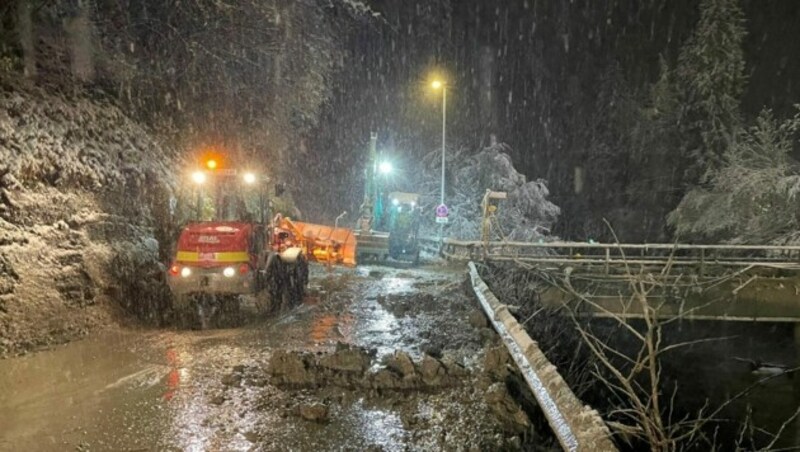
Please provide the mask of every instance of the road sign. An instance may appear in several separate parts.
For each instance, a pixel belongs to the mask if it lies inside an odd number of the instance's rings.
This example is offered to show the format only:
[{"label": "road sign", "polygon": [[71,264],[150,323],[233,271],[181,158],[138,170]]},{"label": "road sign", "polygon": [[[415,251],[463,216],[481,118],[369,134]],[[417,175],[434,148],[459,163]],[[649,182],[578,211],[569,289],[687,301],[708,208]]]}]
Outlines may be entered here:
[{"label": "road sign", "polygon": [[437,218],[447,218],[449,211],[448,207],[444,204],[441,204],[436,207],[435,213]]},{"label": "road sign", "polygon": [[448,222],[448,218],[446,217],[438,217],[437,215],[436,219],[436,223],[447,224]]}]

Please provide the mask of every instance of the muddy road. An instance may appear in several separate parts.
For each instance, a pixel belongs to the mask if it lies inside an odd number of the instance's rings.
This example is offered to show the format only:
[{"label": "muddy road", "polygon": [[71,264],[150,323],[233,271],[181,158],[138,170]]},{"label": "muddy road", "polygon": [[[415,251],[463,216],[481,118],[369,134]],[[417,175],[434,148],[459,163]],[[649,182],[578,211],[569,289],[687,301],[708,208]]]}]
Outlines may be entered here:
[{"label": "muddy road", "polygon": [[535,441],[528,419],[506,390],[494,335],[487,327],[475,301],[464,291],[464,269],[431,267],[411,269],[361,267],[350,270],[313,269],[310,293],[300,306],[274,317],[250,320],[235,328],[199,331],[125,329],[29,355],[0,361],[0,450],[193,450],[367,450],[450,449],[479,450],[527,447]]}]

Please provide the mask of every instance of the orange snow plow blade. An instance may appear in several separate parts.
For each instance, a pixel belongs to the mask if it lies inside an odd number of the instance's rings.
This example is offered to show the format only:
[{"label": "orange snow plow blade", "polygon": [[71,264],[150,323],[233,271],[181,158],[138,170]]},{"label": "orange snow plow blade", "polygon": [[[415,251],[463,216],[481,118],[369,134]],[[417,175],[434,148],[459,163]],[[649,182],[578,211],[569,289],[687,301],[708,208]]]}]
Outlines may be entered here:
[{"label": "orange snow plow blade", "polygon": [[280,227],[294,231],[296,236],[302,237],[309,260],[327,264],[351,266],[356,266],[356,239],[351,229],[345,228],[335,228],[328,226],[292,221],[285,218],[281,222]]}]

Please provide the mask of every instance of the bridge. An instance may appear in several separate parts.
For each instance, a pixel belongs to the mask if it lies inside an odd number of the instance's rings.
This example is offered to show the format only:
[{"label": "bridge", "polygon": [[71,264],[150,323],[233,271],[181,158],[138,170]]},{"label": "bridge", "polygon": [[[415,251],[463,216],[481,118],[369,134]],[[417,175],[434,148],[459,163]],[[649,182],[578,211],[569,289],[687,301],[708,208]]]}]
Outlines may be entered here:
[{"label": "bridge", "polygon": [[496,263],[523,268],[530,277],[524,284],[536,283],[541,303],[571,313],[595,317],[610,317],[623,322],[627,319],[651,316],[670,319],[772,322],[794,322],[795,343],[800,344],[800,246],[701,245],[685,244],[613,244],[570,242],[490,242],[444,239],[423,241],[424,245],[449,260],[467,262],[473,290],[490,322],[500,336],[564,450],[615,450],[610,433],[599,413],[581,402],[522,325],[510,313],[511,308],[498,299],[480,277],[475,262]]},{"label": "bridge", "polygon": [[539,294],[544,305],[567,306],[583,314],[601,317],[640,318],[644,315],[641,305],[630,302],[632,284],[646,284],[648,305],[656,311],[659,317],[679,317],[698,320],[789,322],[800,323],[800,246],[742,245],[646,244],[563,242],[466,241],[444,238],[439,253],[449,260],[509,263],[529,270],[542,289]]}]

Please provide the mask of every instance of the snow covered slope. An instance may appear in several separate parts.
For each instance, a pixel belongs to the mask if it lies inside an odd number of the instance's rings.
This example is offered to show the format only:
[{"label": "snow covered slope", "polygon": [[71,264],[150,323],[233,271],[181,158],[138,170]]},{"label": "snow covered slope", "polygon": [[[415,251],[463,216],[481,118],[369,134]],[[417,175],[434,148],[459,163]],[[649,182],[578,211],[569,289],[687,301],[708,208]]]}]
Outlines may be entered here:
[{"label": "snow covered slope", "polygon": [[162,146],[144,129],[111,104],[78,95],[53,94],[43,90],[0,80],[0,356],[74,338],[102,325],[109,325],[117,305],[151,319],[158,319],[164,298],[160,267],[167,250],[163,249],[171,234],[169,206],[173,190],[170,166],[176,159],[174,150]]}]

